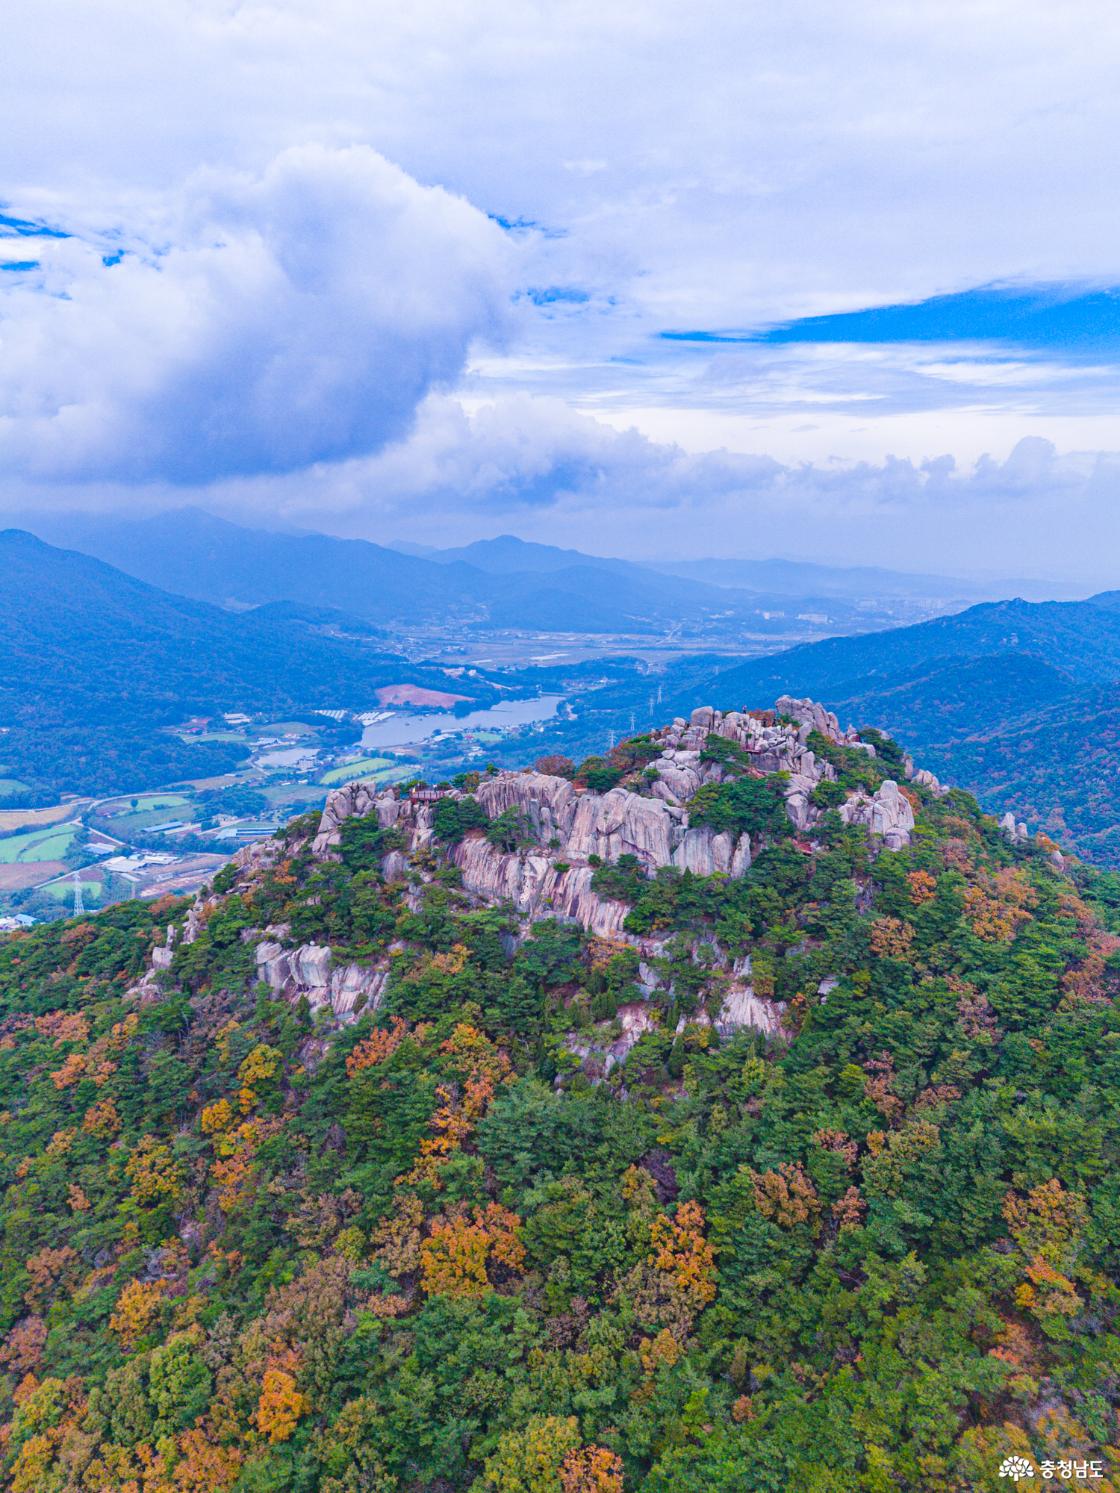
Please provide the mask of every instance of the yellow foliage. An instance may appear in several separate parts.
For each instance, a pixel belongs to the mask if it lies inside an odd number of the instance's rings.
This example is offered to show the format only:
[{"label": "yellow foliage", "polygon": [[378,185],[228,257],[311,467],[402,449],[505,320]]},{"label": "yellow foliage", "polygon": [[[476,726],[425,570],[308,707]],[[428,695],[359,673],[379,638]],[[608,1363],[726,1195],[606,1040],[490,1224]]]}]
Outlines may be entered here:
[{"label": "yellow foliage", "polygon": [[705,1216],[701,1205],[693,1200],[680,1205],[672,1219],[662,1215],[655,1219],[651,1231],[651,1260],[657,1269],[669,1275],[675,1288],[698,1310],[714,1299],[716,1292],[714,1277],[714,1251],[704,1236]]},{"label": "yellow foliage", "polygon": [[200,1118],[201,1128],[204,1134],[210,1135],[227,1129],[233,1119],[233,1110],[228,1099],[222,1098],[203,1109]]},{"label": "yellow foliage", "polygon": [[159,1316],[162,1299],[162,1286],[157,1282],[143,1282],[134,1279],[124,1287],[117,1300],[116,1308],[109,1320],[109,1328],[119,1337],[125,1349],[130,1349],[153,1328]]},{"label": "yellow foliage", "polygon": [[574,1416],[531,1416],[524,1429],[506,1432],[499,1439],[495,1453],[486,1461],[482,1482],[484,1487],[499,1493],[557,1493],[560,1466],[567,1455],[579,1448],[578,1422]]},{"label": "yellow foliage", "polygon": [[178,1167],[168,1146],[159,1144],[154,1136],[148,1135],[141,1138],[129,1156],[125,1169],[131,1184],[133,1197],[140,1203],[156,1203],[179,1195],[181,1181]]},{"label": "yellow foliage", "polygon": [[215,1045],[218,1051],[220,1061],[223,1065],[229,1062],[231,1040],[233,1036],[240,1028],[240,1023],[235,1020],[230,1020],[215,1035]]},{"label": "yellow foliage", "polygon": [[1029,1191],[1025,1198],[1013,1192],[1006,1194],[1002,1211],[1012,1237],[1028,1253],[1040,1251],[1051,1253],[1065,1249],[1081,1234],[1087,1220],[1086,1200],[1079,1194],[1067,1191],[1058,1179],[1053,1178]]},{"label": "yellow foliage", "polygon": [[67,1128],[54,1132],[45,1150],[45,1155],[53,1159],[66,1154],[72,1147],[76,1132],[73,1128]]},{"label": "yellow foliage", "polygon": [[456,943],[449,953],[438,953],[433,956],[431,963],[433,968],[442,972],[456,975],[462,971],[469,959],[469,949],[463,943]]},{"label": "yellow foliage", "polygon": [[298,1391],[294,1375],[283,1368],[273,1367],[265,1372],[262,1388],[254,1418],[258,1429],[273,1443],[283,1442],[291,1437],[299,1420],[310,1408],[309,1399]]},{"label": "yellow foliage", "polygon": [[643,1339],[639,1346],[639,1356],[645,1373],[652,1375],[661,1367],[671,1367],[679,1360],[682,1350],[668,1328],[664,1328],[653,1338]]},{"label": "yellow foliage", "polygon": [[482,1297],[492,1289],[487,1269],[495,1262],[519,1273],[524,1264],[524,1250],[518,1237],[520,1217],[496,1203],[491,1203],[485,1208],[475,1208],[469,1217],[464,1209],[433,1222],[429,1236],[422,1242],[420,1250],[421,1284],[425,1292],[463,1299]]}]

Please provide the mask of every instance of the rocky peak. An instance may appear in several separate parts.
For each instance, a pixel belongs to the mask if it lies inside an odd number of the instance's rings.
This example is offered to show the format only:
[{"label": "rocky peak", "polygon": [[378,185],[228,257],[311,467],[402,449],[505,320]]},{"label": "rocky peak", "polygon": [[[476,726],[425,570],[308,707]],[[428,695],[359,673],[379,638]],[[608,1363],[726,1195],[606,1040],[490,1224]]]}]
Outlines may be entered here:
[{"label": "rocky peak", "polygon": [[[432,844],[439,797],[474,798],[490,820],[514,810],[530,842],[515,850],[500,847],[478,831],[467,834],[449,852],[467,890],[483,899],[511,902],[523,917],[557,916],[574,919],[598,934],[618,933],[626,913],[625,905],[596,895],[592,887],[594,866],[632,856],[647,875],[669,866],[699,876],[740,876],[751,866],[751,837],[695,821],[694,799],[703,788],[747,776],[780,776],[788,817],[799,832],[810,831],[820,812],[811,800],[819,782],[836,779],[835,769],[807,745],[813,732],[838,745],[875,751],[816,702],[783,696],[773,712],[720,711],[706,705],[643,738],[651,752],[644,770],[622,785],[598,793],[562,777],[531,771],[504,771],[481,779],[471,796],[459,789],[402,796],[395,788],[378,792],[363,783],[351,783],[329,795],[314,842],[315,854],[328,858],[336,852],[344,822],[355,816],[376,815],[379,825],[402,830],[410,853]],[[864,824],[891,849],[907,844],[913,825],[912,809],[895,783],[887,781],[874,794],[856,793],[841,809],[849,822]],[[727,742],[735,750],[729,755],[712,749],[711,737]]]}]

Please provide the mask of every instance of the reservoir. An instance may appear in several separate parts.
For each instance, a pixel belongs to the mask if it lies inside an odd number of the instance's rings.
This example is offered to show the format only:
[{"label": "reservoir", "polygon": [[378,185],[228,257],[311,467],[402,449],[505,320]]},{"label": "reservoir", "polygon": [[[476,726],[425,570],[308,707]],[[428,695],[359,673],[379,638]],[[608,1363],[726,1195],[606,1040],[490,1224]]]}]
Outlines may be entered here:
[{"label": "reservoir", "polygon": [[564,696],[553,694],[522,700],[504,701],[486,709],[478,710],[457,717],[449,712],[400,712],[366,726],[362,736],[362,747],[366,749],[382,749],[417,745],[430,740],[437,735],[451,735],[474,731],[497,730],[502,731],[553,718]]}]

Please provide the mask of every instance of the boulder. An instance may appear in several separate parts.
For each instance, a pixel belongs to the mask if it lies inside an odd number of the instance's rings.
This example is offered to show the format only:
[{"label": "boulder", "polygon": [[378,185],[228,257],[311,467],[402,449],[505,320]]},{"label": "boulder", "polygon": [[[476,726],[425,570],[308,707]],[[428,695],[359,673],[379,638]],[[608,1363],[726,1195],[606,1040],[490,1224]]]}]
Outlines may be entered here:
[{"label": "boulder", "polygon": [[871,797],[861,790],[848,799],[839,809],[841,817],[846,823],[866,825],[871,833],[881,837],[888,849],[897,850],[908,846],[914,826],[913,810],[895,781],[887,779]]}]

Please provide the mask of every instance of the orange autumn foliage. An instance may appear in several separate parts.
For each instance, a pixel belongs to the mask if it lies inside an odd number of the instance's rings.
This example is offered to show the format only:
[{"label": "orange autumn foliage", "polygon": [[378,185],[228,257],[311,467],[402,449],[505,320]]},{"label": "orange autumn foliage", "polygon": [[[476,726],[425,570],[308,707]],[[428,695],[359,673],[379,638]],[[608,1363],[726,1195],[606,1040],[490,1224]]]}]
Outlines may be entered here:
[{"label": "orange autumn foliage", "polygon": [[484,1208],[476,1207],[470,1215],[464,1207],[432,1223],[429,1235],[420,1246],[421,1286],[428,1295],[446,1295],[456,1300],[483,1297],[493,1288],[488,1272],[497,1263],[518,1274],[523,1267],[525,1252],[518,1236],[521,1219],[498,1203],[490,1203]]},{"label": "orange autumn foliage", "polygon": [[923,870],[917,870],[908,874],[906,878],[910,889],[910,900],[913,905],[919,906],[935,897],[937,884],[936,879],[931,873]]},{"label": "orange autumn foliage", "polygon": [[299,1392],[294,1375],[283,1367],[272,1367],[265,1371],[260,1397],[253,1417],[258,1428],[272,1443],[284,1442],[291,1437],[299,1420],[310,1408],[310,1403],[306,1396]]},{"label": "orange autumn foliage", "polygon": [[408,1032],[408,1024],[399,1017],[394,1017],[390,1028],[376,1030],[357,1044],[346,1060],[346,1073],[352,1077],[356,1074],[387,1059],[401,1044]]},{"label": "orange autumn foliage", "polygon": [[87,1110],[82,1123],[83,1132],[104,1138],[111,1137],[120,1129],[120,1118],[113,1098],[108,1098],[97,1102]]},{"label": "orange autumn foliage", "polygon": [[914,927],[894,917],[880,917],[871,924],[870,942],[871,950],[877,957],[904,959],[908,956],[914,938]]},{"label": "orange autumn foliage", "polygon": [[77,1083],[85,1075],[87,1063],[86,1055],[74,1052],[68,1055],[61,1067],[50,1075],[54,1087],[60,1091]]},{"label": "orange autumn foliage", "polygon": [[568,1452],[560,1466],[559,1473],[563,1493],[623,1493],[623,1469],[620,1457],[606,1448],[596,1445],[589,1445]]},{"label": "orange autumn foliage", "polygon": [[714,1299],[716,1292],[714,1277],[714,1251],[704,1236],[705,1214],[700,1204],[693,1200],[680,1205],[672,1219],[662,1214],[654,1220],[651,1230],[651,1261],[657,1269],[669,1275],[675,1288],[698,1310]]},{"label": "orange autumn foliage", "polygon": [[782,1227],[793,1227],[806,1222],[815,1223],[820,1210],[820,1202],[811,1179],[799,1163],[781,1163],[777,1168],[761,1173],[751,1170],[755,1205],[761,1215]]}]

